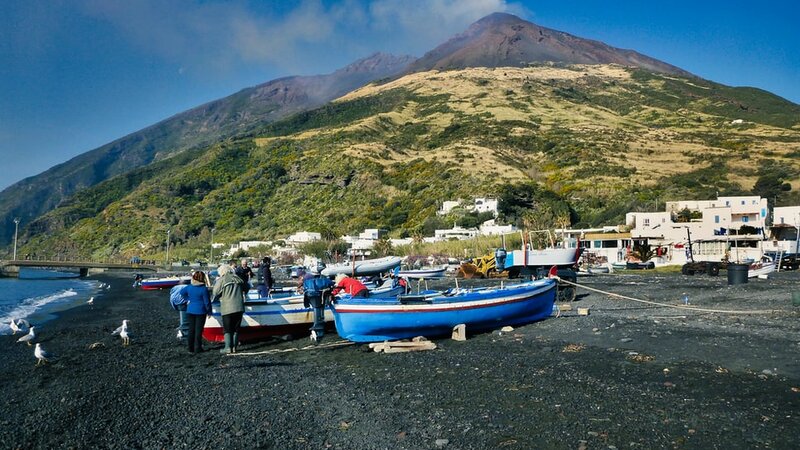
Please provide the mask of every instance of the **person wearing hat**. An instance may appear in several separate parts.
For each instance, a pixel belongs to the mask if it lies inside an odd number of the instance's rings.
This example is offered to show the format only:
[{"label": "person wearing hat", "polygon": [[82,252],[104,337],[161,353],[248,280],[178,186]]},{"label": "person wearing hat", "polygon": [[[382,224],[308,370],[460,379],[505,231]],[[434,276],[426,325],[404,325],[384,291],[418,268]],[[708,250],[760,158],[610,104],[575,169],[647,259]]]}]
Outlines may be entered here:
[{"label": "person wearing hat", "polygon": [[358,297],[365,298],[369,296],[369,292],[367,287],[357,279],[348,276],[344,274],[338,274],[335,279],[336,283],[332,291],[332,295],[336,295],[342,291],[350,295],[354,298]]}]

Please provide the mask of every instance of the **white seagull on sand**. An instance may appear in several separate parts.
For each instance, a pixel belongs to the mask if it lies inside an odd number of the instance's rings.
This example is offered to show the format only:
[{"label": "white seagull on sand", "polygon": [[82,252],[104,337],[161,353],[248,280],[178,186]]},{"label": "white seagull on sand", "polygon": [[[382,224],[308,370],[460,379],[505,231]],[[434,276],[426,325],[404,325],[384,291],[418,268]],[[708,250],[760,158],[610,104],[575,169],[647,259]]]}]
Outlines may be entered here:
[{"label": "white seagull on sand", "polygon": [[311,341],[316,342],[318,341],[318,336],[315,330],[311,330],[310,339]]},{"label": "white seagull on sand", "polygon": [[90,305],[91,306],[93,306],[94,299],[93,295],[89,300],[88,299],[86,303]]},{"label": "white seagull on sand", "polygon": [[20,337],[17,342],[26,342],[29,346],[33,345],[31,343],[35,338],[34,326],[31,326],[27,335]]},{"label": "white seagull on sand", "polygon": [[111,335],[120,335],[123,341],[123,345],[129,345],[128,320],[126,319],[122,321],[122,325],[113,331]]},{"label": "white seagull on sand", "polygon": [[46,364],[51,356],[51,355],[42,348],[40,343],[37,343],[35,347],[34,354],[37,359],[37,366],[41,364]]},{"label": "white seagull on sand", "polygon": [[23,329],[19,327],[21,326],[26,328],[30,328],[30,323],[23,319],[18,319],[16,320],[12,318],[10,321],[9,326],[12,331],[12,335],[24,330]]}]

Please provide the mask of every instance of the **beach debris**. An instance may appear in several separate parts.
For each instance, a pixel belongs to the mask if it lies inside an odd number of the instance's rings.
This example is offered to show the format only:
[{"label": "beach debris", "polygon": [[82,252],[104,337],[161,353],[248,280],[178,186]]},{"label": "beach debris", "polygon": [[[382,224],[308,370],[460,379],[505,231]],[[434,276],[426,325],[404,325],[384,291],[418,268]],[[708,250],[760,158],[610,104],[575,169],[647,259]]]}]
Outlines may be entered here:
[{"label": "beach debris", "polygon": [[625,343],[631,342],[634,339],[630,338],[625,337],[627,338],[622,338],[621,337],[620,342]]},{"label": "beach debris", "polygon": [[792,386],[791,391],[796,393],[800,393],[800,388],[796,387],[793,387]]},{"label": "beach debris", "polygon": [[114,335],[120,335],[123,342],[123,346],[129,345],[130,340],[130,336],[128,328],[129,321],[126,319],[123,321],[121,326],[114,330],[111,334]]},{"label": "beach debris", "polygon": [[572,311],[573,308],[571,304],[558,304],[557,306],[558,310],[563,312],[568,311]]},{"label": "beach debris", "polygon": [[420,340],[408,342],[409,341],[386,341],[379,343],[370,343],[368,347],[372,349],[376,352],[394,353],[429,350],[432,350],[437,348],[436,344],[422,337]]},{"label": "beach debris", "polygon": [[25,335],[18,339],[17,342],[26,342],[28,346],[32,346],[32,342],[35,338],[34,325],[29,328],[28,334]]},{"label": "beach debris", "polygon": [[510,326],[503,326],[500,331],[505,332],[510,332],[514,330],[514,328]]},{"label": "beach debris", "polygon": [[719,366],[715,369],[716,374],[717,373],[724,374],[726,373],[729,373],[729,370],[723,367]]},{"label": "beach debris", "polygon": [[37,359],[36,366],[42,365],[47,363],[51,357],[49,353],[44,350],[40,343],[36,343],[34,354]]},{"label": "beach debris", "polygon": [[562,348],[562,352],[573,353],[577,353],[582,351],[585,349],[585,345],[581,344],[569,344]]},{"label": "beach debris", "polygon": [[442,448],[449,444],[449,440],[447,439],[436,439],[435,442],[435,446],[438,448]]},{"label": "beach debris", "polygon": [[458,341],[465,341],[466,339],[466,325],[464,324],[458,324],[453,328],[452,332],[451,339]]},{"label": "beach debris", "polygon": [[88,348],[91,350],[94,350],[100,348],[104,348],[105,346],[105,344],[101,342],[95,342],[91,344],[90,344]]},{"label": "beach debris", "polygon": [[630,352],[627,356],[626,358],[631,361],[636,362],[651,362],[655,360],[655,357],[650,355],[640,354],[636,352]]},{"label": "beach debris", "polygon": [[582,308],[580,307],[576,309],[579,316],[588,316],[589,314],[589,308]]}]

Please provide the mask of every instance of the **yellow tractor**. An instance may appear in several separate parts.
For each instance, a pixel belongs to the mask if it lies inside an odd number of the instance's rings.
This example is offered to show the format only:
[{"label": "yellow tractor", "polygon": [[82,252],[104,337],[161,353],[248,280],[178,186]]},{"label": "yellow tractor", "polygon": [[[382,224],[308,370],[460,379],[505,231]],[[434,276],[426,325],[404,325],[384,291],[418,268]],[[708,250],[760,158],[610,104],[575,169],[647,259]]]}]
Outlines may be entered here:
[{"label": "yellow tractor", "polygon": [[497,272],[496,267],[495,254],[493,253],[480,257],[473,258],[468,262],[463,263],[456,272],[457,277],[468,279],[475,278],[490,278],[507,277],[509,272],[505,271]]}]

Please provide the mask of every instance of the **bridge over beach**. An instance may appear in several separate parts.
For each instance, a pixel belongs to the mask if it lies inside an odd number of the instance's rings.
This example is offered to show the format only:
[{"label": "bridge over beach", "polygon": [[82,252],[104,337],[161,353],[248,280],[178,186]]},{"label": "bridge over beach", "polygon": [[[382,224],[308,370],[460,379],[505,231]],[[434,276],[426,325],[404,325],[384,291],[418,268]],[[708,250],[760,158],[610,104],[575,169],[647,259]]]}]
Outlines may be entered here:
[{"label": "bridge over beach", "polygon": [[90,270],[95,270],[99,271],[112,270],[139,271],[157,271],[157,265],[105,262],[81,261],[53,260],[0,260],[0,276],[5,277],[18,277],[20,268],[25,267],[49,269],[57,269],[61,268],[70,269],[78,269],[82,277],[87,276]]}]

